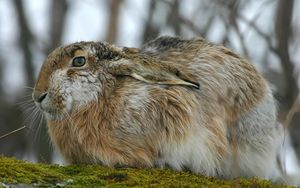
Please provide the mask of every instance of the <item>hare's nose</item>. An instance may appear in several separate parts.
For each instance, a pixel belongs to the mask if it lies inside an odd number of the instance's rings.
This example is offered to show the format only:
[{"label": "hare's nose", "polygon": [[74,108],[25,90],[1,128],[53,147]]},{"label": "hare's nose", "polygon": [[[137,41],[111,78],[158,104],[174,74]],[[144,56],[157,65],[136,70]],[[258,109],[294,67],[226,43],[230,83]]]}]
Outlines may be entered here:
[{"label": "hare's nose", "polygon": [[35,91],[34,91],[32,95],[33,99],[35,102],[40,103],[45,99],[48,93],[47,92]]}]

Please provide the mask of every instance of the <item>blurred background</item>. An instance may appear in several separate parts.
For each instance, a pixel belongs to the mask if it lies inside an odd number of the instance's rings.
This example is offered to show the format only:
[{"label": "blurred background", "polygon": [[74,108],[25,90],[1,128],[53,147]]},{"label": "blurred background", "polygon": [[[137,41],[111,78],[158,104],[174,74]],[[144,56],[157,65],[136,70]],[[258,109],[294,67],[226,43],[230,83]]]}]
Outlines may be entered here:
[{"label": "blurred background", "polygon": [[[298,95],[300,63],[300,1],[289,0],[183,0],[46,0],[0,0],[0,136],[26,125],[27,128],[0,139],[0,155],[11,156],[32,161],[45,162],[61,162],[59,155],[54,152],[48,137],[45,122],[32,110],[31,91],[39,70],[47,54],[59,45],[84,40],[97,40],[110,42],[122,46],[139,47],[145,42],[161,35],[174,35],[188,38],[202,36],[213,42],[223,44],[248,58],[265,76],[272,85],[275,92],[275,96],[278,101],[279,111],[278,121],[287,126],[290,137],[287,136],[284,152],[283,152],[289,173],[299,173],[298,161],[300,157],[300,114],[291,114],[300,109],[299,105],[293,105]],[[287,115],[291,121],[285,122]]]}]

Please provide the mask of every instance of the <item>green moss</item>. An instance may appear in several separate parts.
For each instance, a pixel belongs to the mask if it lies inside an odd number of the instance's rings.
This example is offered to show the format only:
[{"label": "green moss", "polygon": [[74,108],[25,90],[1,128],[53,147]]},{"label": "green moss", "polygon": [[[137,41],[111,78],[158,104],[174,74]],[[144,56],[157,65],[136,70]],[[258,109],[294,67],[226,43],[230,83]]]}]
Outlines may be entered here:
[{"label": "green moss", "polygon": [[75,165],[65,166],[42,164],[35,164],[11,158],[1,157],[0,155],[0,188],[2,183],[7,185],[14,184],[19,184],[34,185],[42,187],[103,187],[154,187],[232,187],[238,183],[241,187],[288,187],[286,186],[273,184],[269,181],[263,180],[253,179],[223,180],[209,177],[205,177],[187,172],[177,172],[172,170],[150,169],[115,169],[94,165]]}]

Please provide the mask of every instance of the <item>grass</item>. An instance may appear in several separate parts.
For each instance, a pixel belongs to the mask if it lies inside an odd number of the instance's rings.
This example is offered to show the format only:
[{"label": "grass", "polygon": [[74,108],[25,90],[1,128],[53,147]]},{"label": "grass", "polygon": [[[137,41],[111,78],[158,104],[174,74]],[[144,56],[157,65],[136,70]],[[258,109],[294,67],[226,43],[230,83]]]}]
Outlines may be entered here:
[{"label": "grass", "polygon": [[265,187],[288,187],[286,186],[273,184],[272,182],[265,180],[259,180],[255,178],[251,179],[223,180],[210,177],[206,177],[188,172],[179,172],[167,169],[116,169],[93,165],[75,165],[63,166],[55,165],[30,163],[25,161],[0,156],[0,186],[13,185],[29,185],[41,187],[121,187],[199,187]]}]

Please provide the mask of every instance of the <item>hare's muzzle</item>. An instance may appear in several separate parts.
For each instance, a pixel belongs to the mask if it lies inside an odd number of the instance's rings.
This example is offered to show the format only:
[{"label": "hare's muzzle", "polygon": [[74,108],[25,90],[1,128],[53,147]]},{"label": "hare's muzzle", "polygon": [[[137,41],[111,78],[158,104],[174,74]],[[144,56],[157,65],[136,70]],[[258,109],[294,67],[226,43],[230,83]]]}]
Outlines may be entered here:
[{"label": "hare's muzzle", "polygon": [[43,92],[35,90],[32,94],[32,96],[33,100],[37,103],[41,103],[46,97],[48,94],[47,92]]},{"label": "hare's muzzle", "polygon": [[48,92],[36,90],[34,90],[33,94],[32,92],[32,97],[37,107],[38,106],[42,111],[50,113],[52,110],[53,112],[53,106],[51,100],[50,101]]}]

